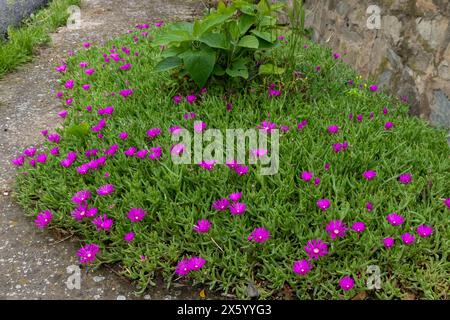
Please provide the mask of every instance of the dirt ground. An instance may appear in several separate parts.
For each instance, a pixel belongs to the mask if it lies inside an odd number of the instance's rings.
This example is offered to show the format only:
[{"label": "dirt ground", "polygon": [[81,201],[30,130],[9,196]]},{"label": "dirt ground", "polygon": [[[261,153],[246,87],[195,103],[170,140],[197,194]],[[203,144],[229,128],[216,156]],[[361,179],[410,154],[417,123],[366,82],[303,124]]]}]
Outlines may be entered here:
[{"label": "dirt ground", "polygon": [[15,175],[9,160],[21,153],[24,148],[38,144],[43,141],[39,131],[46,129],[51,129],[60,124],[57,114],[62,108],[55,96],[58,77],[54,69],[67,55],[70,49],[81,49],[81,42],[88,41],[98,45],[131,29],[138,23],[151,23],[157,20],[190,19],[201,12],[203,6],[199,0],[85,0],[81,6],[81,28],[76,30],[63,27],[52,35],[52,44],[40,49],[33,61],[25,65],[18,71],[8,75],[0,81],[0,299],[182,299],[196,299],[201,289],[179,286],[167,291],[162,284],[150,290],[142,297],[135,297],[136,284],[124,279],[111,269],[104,267],[99,270],[81,271],[80,289],[69,289],[65,282],[72,273],[67,272],[68,267],[77,264],[76,252],[80,244],[73,237],[69,238],[46,231],[38,231],[32,220],[25,217],[22,210],[11,198]]}]

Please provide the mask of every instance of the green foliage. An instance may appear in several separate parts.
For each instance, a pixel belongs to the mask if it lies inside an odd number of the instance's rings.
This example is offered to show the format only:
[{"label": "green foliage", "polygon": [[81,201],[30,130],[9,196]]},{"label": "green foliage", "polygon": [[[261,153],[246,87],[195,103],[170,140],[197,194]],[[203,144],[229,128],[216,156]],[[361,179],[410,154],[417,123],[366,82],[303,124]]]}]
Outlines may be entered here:
[{"label": "green foliage", "polygon": [[[276,12],[282,8],[279,4],[271,4],[265,0],[261,0],[256,4],[242,0],[236,0],[227,7],[223,2],[219,2],[217,8],[201,20],[197,20],[192,23],[182,22],[168,26],[153,42],[154,47],[165,46],[161,54],[162,59],[155,67],[154,71],[158,72],[165,71],[180,67],[182,76],[187,74],[199,87],[203,87],[211,77],[228,79],[233,78],[248,79],[258,73],[257,59],[263,57],[263,63],[270,59],[267,54],[261,54],[277,47],[276,37],[277,27]],[[267,73],[280,74],[284,69],[273,67],[263,69]]]}]

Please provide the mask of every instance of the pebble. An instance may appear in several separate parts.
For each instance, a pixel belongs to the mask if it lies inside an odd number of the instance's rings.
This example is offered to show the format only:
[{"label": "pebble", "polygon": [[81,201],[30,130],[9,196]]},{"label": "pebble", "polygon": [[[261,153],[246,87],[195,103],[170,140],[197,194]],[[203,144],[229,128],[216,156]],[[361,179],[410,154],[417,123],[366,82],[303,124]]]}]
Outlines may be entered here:
[{"label": "pebble", "polygon": [[106,277],[98,276],[94,276],[93,278],[94,282],[100,282],[104,280],[105,278]]},{"label": "pebble", "polygon": [[146,300],[151,300],[151,296],[149,295],[145,295],[144,298]]},{"label": "pebble", "polygon": [[117,296],[116,300],[126,300],[126,297],[122,295],[118,295],[120,296]]}]

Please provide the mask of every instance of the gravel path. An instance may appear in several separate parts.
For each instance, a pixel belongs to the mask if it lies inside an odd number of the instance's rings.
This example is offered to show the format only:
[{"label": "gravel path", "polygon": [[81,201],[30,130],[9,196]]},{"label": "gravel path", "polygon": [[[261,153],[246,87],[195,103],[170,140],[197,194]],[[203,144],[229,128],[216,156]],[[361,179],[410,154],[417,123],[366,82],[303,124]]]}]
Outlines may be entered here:
[{"label": "gravel path", "polygon": [[[55,97],[57,74],[53,71],[55,66],[60,63],[71,49],[79,49],[84,41],[100,44],[127,31],[138,23],[153,22],[159,19],[190,19],[203,7],[194,0],[129,0],[125,2],[121,0],[85,0],[81,7],[82,29],[70,30],[64,27],[52,35],[52,45],[40,49],[34,60],[15,73],[10,74],[0,81],[0,299],[137,299],[133,292],[137,289],[134,284],[120,277],[107,268],[88,272],[81,270],[81,289],[69,289],[66,282],[71,273],[67,273],[67,267],[72,265],[77,266],[76,251],[79,247],[78,240],[71,238],[64,241],[64,236],[38,231],[31,220],[25,217],[20,207],[12,201],[11,195],[14,182],[14,170],[9,164],[11,159],[16,156],[25,148],[43,141],[39,134],[42,129],[51,129],[59,124],[57,113],[62,109]],[[166,292],[161,286],[148,292],[144,299],[169,299],[198,297],[198,290],[181,287]]]}]

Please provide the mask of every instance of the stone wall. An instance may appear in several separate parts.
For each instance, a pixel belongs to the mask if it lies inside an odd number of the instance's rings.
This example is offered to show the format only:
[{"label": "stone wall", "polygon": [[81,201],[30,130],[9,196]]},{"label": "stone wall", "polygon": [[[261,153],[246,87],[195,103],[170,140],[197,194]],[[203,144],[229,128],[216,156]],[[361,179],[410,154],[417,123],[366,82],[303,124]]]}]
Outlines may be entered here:
[{"label": "stone wall", "polygon": [[[306,26],[313,28],[313,40],[328,45],[341,54],[344,60],[353,66],[364,76],[371,76],[382,86],[387,88],[394,94],[407,100],[411,107],[411,113],[428,119],[434,124],[450,128],[450,0],[445,0],[306,0]],[[369,29],[367,21],[370,16],[367,12],[369,5],[377,5],[380,9],[380,28]]]},{"label": "stone wall", "polygon": [[28,17],[32,12],[46,4],[50,0],[0,0],[0,37],[3,37],[6,33],[8,26],[12,25],[17,26],[23,19]]}]

